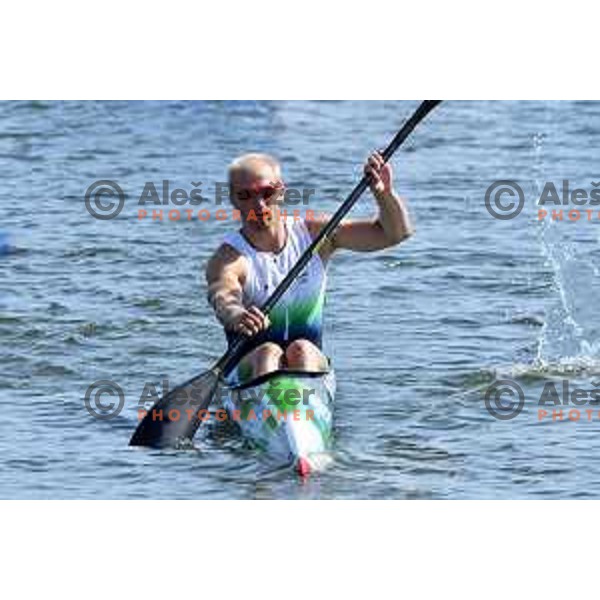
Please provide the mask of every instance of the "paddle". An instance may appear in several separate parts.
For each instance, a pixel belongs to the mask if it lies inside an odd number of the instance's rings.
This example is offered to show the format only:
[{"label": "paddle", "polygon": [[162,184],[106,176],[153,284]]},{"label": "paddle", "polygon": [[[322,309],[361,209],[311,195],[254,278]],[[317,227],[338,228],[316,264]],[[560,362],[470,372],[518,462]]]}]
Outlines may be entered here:
[{"label": "paddle", "polygon": [[[139,424],[130,441],[130,445],[162,447],[176,446],[192,439],[197,430],[206,411],[219,387],[220,381],[229,375],[246,352],[251,338],[240,335],[234,341],[227,351],[211,369],[174,389],[156,403]],[[367,188],[370,183],[366,175],[361,180],[325,226],[261,308],[263,313],[269,313],[304,269],[328,237],[332,235],[342,220]],[[415,128],[441,101],[424,101],[398,132],[389,145],[381,154],[386,163]]]}]

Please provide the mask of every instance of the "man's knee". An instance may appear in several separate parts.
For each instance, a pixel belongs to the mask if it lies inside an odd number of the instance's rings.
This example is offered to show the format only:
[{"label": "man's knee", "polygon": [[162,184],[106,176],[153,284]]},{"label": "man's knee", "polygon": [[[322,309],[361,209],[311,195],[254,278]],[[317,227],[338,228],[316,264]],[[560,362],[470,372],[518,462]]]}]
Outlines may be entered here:
[{"label": "man's knee", "polygon": [[252,355],[253,358],[261,359],[266,358],[281,358],[283,355],[283,351],[281,347],[276,344],[272,342],[267,342],[262,344],[253,350]]},{"label": "man's knee", "polygon": [[285,352],[286,360],[290,363],[297,363],[313,357],[317,358],[320,353],[317,347],[310,341],[303,339],[298,339],[290,343]]}]

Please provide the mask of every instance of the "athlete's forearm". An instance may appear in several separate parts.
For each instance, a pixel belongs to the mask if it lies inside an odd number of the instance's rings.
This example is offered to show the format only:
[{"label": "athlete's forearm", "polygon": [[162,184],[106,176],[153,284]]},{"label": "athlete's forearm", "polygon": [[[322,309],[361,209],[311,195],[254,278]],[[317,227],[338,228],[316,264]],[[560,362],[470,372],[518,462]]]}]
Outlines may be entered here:
[{"label": "athlete's forearm", "polygon": [[225,328],[231,328],[235,320],[245,309],[242,302],[242,295],[241,290],[237,290],[221,285],[215,285],[209,288],[208,299],[214,310],[217,318]]},{"label": "athlete's forearm", "polygon": [[374,194],[379,208],[378,221],[390,243],[395,244],[400,242],[414,233],[414,229],[406,201],[393,191],[388,193]]}]

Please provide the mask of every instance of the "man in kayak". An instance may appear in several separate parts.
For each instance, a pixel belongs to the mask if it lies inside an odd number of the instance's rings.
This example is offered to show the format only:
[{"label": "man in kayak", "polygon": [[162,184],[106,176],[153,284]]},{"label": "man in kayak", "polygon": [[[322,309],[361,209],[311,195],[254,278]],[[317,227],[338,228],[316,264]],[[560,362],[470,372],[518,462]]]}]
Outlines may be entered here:
[{"label": "man in kayak", "polygon": [[311,219],[277,218],[277,211],[284,199],[285,189],[279,164],[273,157],[262,154],[248,154],[238,158],[229,167],[230,200],[240,213],[243,227],[238,231],[227,234],[207,265],[208,298],[230,341],[239,333],[253,338],[250,349],[238,366],[237,378],[242,381],[282,368],[311,371],[327,370],[328,360],[321,350],[322,314],[326,284],[326,269],[328,261],[340,249],[368,252],[384,249],[400,243],[414,233],[405,201],[394,191],[392,169],[376,151],[367,160],[364,170],[370,179],[370,187],[378,207],[378,214],[372,219],[344,220],[331,238],[327,239],[301,275],[267,317],[259,309],[317,235],[327,221],[327,216]]}]

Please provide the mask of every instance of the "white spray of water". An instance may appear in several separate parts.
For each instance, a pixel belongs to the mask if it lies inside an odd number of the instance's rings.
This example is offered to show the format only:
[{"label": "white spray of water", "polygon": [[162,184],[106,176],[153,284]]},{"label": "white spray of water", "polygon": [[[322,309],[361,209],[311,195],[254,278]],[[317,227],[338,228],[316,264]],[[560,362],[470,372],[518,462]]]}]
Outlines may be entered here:
[{"label": "white spray of water", "polygon": [[[595,295],[591,290],[599,286],[598,269],[573,240],[577,224],[564,221],[557,221],[547,218],[536,222],[537,235],[545,266],[550,269],[553,281],[553,297],[549,299],[543,326],[540,331],[540,336],[534,368],[559,372],[600,371],[600,340],[596,339],[598,332],[594,322],[598,320],[593,301]],[[536,199],[540,197],[548,176],[544,162],[545,134],[539,133],[534,136],[534,184]],[[582,227],[590,227],[591,223],[581,223]]]}]

